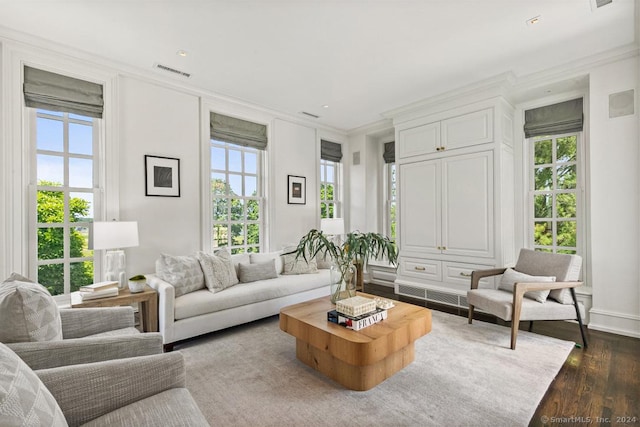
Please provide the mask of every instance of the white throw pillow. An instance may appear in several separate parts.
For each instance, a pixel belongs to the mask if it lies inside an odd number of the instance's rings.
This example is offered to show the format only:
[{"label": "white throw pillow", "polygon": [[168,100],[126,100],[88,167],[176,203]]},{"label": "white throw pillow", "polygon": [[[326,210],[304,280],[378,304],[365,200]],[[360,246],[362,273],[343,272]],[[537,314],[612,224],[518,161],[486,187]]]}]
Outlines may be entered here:
[{"label": "white throw pillow", "polygon": [[57,341],[63,339],[61,321],[58,306],[49,292],[45,287],[20,275],[14,273],[0,285],[0,342],[6,343],[40,341]]},{"label": "white throw pillow", "polygon": [[301,256],[296,259],[296,253],[282,255],[283,269],[283,275],[303,274],[316,273],[318,272],[317,263],[315,258],[310,259],[307,261]]},{"label": "white throw pillow", "polygon": [[161,257],[156,262],[156,276],[172,285],[175,289],[175,295],[176,297],[201,289],[205,287],[204,275],[198,259],[193,256],[175,256],[161,253]]},{"label": "white throw pillow", "polygon": [[277,274],[281,274],[283,270],[283,264],[280,256],[283,251],[274,251],[276,252],[260,253],[250,253],[250,263],[263,263],[268,261],[272,259],[275,261],[275,267]]},{"label": "white throw pillow", "polygon": [[198,252],[196,255],[204,274],[205,286],[212,292],[218,292],[238,283],[236,271],[232,263],[230,254],[225,250],[220,250],[214,254],[210,254],[203,252]]},{"label": "white throw pillow", "polygon": [[0,426],[68,426],[67,422],[61,409],[52,395],[39,378],[14,352],[4,345],[0,343]]},{"label": "white throw pillow", "polygon": [[239,280],[244,283],[275,278],[277,278],[277,274],[275,266],[275,260],[272,259],[263,263],[253,263],[249,264],[241,263],[239,265]]},{"label": "white throw pillow", "polygon": [[[546,282],[555,282],[556,278],[553,276],[531,276],[514,270],[509,267],[502,276],[498,289],[504,290],[509,292],[513,292],[515,283]],[[525,293],[524,296],[528,298],[533,299],[541,303],[545,302],[550,291],[548,290],[539,290],[535,291],[530,291]]]}]

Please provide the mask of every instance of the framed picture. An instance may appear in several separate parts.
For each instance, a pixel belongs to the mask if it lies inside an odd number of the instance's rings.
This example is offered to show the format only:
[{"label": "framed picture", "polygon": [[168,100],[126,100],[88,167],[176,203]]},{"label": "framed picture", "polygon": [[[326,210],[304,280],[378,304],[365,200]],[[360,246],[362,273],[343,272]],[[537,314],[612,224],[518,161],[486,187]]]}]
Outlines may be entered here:
[{"label": "framed picture", "polygon": [[288,204],[306,204],[306,177],[290,175],[288,175]]},{"label": "framed picture", "polygon": [[175,197],[180,197],[180,160],[176,158],[161,157],[157,156],[145,155],[145,176],[146,196]]}]

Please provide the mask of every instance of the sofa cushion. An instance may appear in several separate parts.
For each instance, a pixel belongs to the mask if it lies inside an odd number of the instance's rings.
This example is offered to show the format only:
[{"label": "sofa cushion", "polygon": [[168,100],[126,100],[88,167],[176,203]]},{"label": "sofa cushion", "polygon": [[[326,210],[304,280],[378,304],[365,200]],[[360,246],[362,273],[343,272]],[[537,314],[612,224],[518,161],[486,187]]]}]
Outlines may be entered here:
[{"label": "sofa cushion", "polygon": [[161,253],[161,257],[156,262],[156,275],[163,280],[172,285],[175,289],[175,297],[201,289],[205,287],[204,274],[197,259],[193,256],[175,256]]},{"label": "sofa cushion", "polygon": [[[516,271],[509,268],[504,271],[498,289],[504,290],[512,293],[514,288],[515,283],[546,282],[555,282],[556,277],[550,276],[533,276]],[[535,291],[529,291],[524,294],[525,297],[535,300],[541,303],[545,302],[550,291],[548,290],[537,290]]]},{"label": "sofa cushion", "polygon": [[272,259],[275,261],[275,267],[277,274],[282,274],[283,268],[282,260],[280,256],[282,253],[282,251],[274,251],[276,252],[258,253],[250,253],[250,263],[263,263]]},{"label": "sofa cushion", "polygon": [[263,280],[277,278],[277,274],[275,264],[275,260],[272,259],[265,262],[248,264],[242,263],[239,264],[239,279],[241,283],[254,282],[259,280]]},{"label": "sofa cushion", "polygon": [[289,253],[282,255],[283,263],[283,275],[307,274],[311,273],[315,273],[318,271],[316,259],[314,258],[306,260],[302,257],[297,257],[295,253]]},{"label": "sofa cushion", "polygon": [[63,340],[62,327],[60,315],[56,302],[45,287],[15,273],[14,273],[0,285],[0,336],[0,342],[8,343],[17,342],[46,341]]},{"label": "sofa cushion", "polygon": [[205,286],[212,292],[218,292],[223,290],[240,282],[237,277],[235,268],[232,263],[230,254],[225,249],[212,254],[199,251],[196,255],[204,274]]},{"label": "sofa cushion", "polygon": [[66,420],[57,402],[38,377],[17,355],[6,346],[0,343],[0,426],[68,426]]},{"label": "sofa cushion", "polygon": [[280,276],[274,279],[263,280],[249,283],[242,283],[214,294],[206,290],[201,290],[176,298],[174,309],[175,320],[178,320],[246,305],[307,291],[325,286],[329,287],[330,275],[329,270],[321,270],[316,274]]}]

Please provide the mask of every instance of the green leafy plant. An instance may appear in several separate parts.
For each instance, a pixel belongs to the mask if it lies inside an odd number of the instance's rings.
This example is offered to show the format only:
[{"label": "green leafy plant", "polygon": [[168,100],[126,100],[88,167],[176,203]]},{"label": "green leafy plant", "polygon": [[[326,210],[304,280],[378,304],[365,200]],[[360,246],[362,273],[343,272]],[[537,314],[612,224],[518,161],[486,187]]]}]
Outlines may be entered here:
[{"label": "green leafy plant", "polygon": [[143,275],[136,275],[128,279],[131,281],[139,281],[146,280],[146,277]]},{"label": "green leafy plant", "polygon": [[373,232],[363,233],[359,231],[348,233],[342,243],[338,243],[324,235],[322,231],[313,229],[302,237],[295,250],[289,253],[296,253],[297,258],[301,257],[307,261],[319,255],[323,256],[327,255],[341,267],[343,277],[344,279],[344,266],[355,264],[358,271],[358,285],[362,286],[362,271],[370,259],[385,258],[393,265],[397,265],[398,252],[395,243],[385,236]]}]

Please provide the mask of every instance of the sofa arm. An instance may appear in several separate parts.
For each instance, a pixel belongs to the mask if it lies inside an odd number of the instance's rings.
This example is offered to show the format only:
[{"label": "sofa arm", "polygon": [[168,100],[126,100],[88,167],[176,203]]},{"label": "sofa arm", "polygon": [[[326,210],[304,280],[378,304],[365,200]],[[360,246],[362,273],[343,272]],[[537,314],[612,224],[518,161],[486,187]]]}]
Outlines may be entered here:
[{"label": "sofa arm", "polygon": [[53,368],[62,366],[82,364],[156,354],[162,353],[162,336],[158,333],[144,333],[146,334],[125,335],[98,337],[93,337],[55,341],[11,343],[6,345],[10,348],[30,367],[35,370]]},{"label": "sofa arm", "polygon": [[60,313],[62,324],[63,339],[79,338],[118,329],[135,327],[133,307],[128,306],[122,307],[92,308],[79,308],[61,309]]},{"label": "sofa arm", "polygon": [[148,274],[146,275],[148,285],[158,292],[158,320],[159,330],[162,334],[163,338],[163,343],[168,344],[174,342],[174,332],[173,328],[175,320],[175,289],[172,285],[156,276],[155,274]]},{"label": "sofa arm", "polygon": [[185,369],[183,355],[178,352],[163,354],[130,358],[125,361],[116,360],[55,368],[35,371],[38,376],[57,401],[70,426],[80,425],[122,407],[172,388],[185,388]]}]

